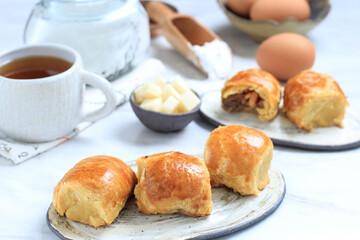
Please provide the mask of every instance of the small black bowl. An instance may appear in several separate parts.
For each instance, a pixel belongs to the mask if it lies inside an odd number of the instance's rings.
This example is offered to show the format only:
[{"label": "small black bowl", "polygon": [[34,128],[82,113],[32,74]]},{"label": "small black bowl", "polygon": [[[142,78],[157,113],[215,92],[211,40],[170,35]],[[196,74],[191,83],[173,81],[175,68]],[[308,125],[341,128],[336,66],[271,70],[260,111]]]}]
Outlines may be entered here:
[{"label": "small black bowl", "polygon": [[[173,132],[178,131],[186,127],[195,117],[200,107],[201,102],[198,105],[194,110],[188,112],[176,114],[169,114],[148,110],[141,107],[134,101],[134,91],[137,89],[134,89],[131,94],[129,100],[132,108],[135,114],[142,123],[147,127],[153,130],[160,132]],[[192,90],[199,98],[201,100],[200,96],[196,92]]]}]

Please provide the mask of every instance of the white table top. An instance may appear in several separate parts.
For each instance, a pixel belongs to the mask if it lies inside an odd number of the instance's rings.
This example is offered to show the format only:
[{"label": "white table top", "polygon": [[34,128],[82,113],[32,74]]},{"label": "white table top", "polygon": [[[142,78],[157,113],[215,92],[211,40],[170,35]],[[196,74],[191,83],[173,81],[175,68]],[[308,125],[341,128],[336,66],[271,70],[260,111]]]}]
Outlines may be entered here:
[{"label": "white table top", "polygon": [[[45,216],[52,198],[53,188],[63,175],[80,160],[86,157],[101,154],[115,156],[127,161],[135,159],[140,156],[164,151],[177,150],[187,153],[202,152],[207,138],[213,128],[199,117],[181,132],[167,134],[156,133],[144,127],[138,120],[127,103],[114,112],[108,117],[96,123],[75,138],[39,156],[16,166],[7,160],[0,158],[0,239],[58,239],[47,227]],[[309,151],[275,146],[272,167],[282,170],[287,186],[287,192],[284,201],[274,213],[259,223],[244,230],[222,237],[221,239],[316,239],[360,239],[359,173],[360,169],[360,148],[351,150],[336,152],[326,152]],[[360,1],[331,1],[332,9],[326,20],[307,35],[318,51],[313,69],[333,76],[339,82],[353,109],[360,109],[360,46],[359,15]],[[258,44],[252,41],[249,37],[232,26],[220,10],[215,0],[193,1],[189,0],[177,1],[167,1],[176,6],[180,12],[191,14],[230,44],[235,56],[233,72],[257,66],[254,56]],[[26,20],[35,2],[34,0],[0,1],[0,52],[14,48],[22,45],[22,34]],[[204,78],[191,64],[171,48],[163,37],[153,39],[149,56],[158,58],[164,62],[170,72],[192,79]]]}]

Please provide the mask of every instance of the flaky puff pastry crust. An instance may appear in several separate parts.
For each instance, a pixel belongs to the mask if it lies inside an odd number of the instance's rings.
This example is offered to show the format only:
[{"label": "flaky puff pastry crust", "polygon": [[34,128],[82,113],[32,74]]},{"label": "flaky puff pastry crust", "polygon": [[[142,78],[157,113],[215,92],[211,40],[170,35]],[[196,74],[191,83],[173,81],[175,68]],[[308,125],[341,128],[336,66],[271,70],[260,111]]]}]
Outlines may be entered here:
[{"label": "flaky puff pastry crust", "polygon": [[273,154],[273,144],[270,138],[262,132],[255,129],[234,125],[230,125],[225,127],[219,127],[211,133],[206,143],[204,153],[204,160],[211,176],[211,186],[216,187],[224,185],[243,195],[255,195],[265,188],[270,181],[268,170],[270,166]]},{"label": "flaky puff pastry crust", "polygon": [[293,121],[298,127],[309,132],[318,127],[323,127],[334,126],[343,127],[342,122],[344,118],[346,108],[349,104],[343,92],[336,81],[328,75],[315,72],[311,70],[306,70],[288,80],[285,86],[284,93],[284,99],[283,112],[285,112],[289,119]]},{"label": "flaky puff pastry crust", "polygon": [[[241,105],[241,110],[249,112],[256,112],[261,121],[268,121],[274,118],[278,112],[281,95],[281,85],[277,79],[269,73],[260,69],[250,69],[239,72],[226,82],[221,92],[222,98],[222,106],[225,111],[239,111],[239,108],[233,105]],[[248,95],[249,99],[245,105],[240,104],[242,95]],[[255,98],[251,97],[255,92]]]},{"label": "flaky puff pastry crust", "polygon": [[76,221],[96,227],[103,225],[112,223],[124,206],[137,181],[136,175],[132,169],[121,160],[114,157],[106,156],[94,156],[82,160],[71,169],[64,176],[55,187],[53,195],[53,204],[57,211],[61,216],[65,216],[72,221]]},{"label": "flaky puff pastry crust", "polygon": [[137,204],[140,211],[147,214],[173,214],[178,213],[191,216],[200,216],[209,215],[212,209],[210,177],[207,169],[203,161],[196,157],[190,156],[179,152],[171,151],[142,157],[137,160],[138,171],[137,173],[139,181],[135,188],[134,192],[137,200]]}]

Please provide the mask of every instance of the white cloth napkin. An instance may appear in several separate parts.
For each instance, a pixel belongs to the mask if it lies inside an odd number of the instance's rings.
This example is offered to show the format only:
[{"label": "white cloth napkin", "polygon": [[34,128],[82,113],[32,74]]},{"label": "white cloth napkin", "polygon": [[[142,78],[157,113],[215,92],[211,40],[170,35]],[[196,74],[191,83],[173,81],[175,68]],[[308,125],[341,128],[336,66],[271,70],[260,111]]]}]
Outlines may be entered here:
[{"label": "white cloth napkin", "polygon": [[[10,160],[14,163],[17,164],[36,156],[57,146],[64,142],[69,140],[77,135],[88,127],[92,125],[93,122],[82,122],[70,133],[68,135],[53,141],[41,143],[26,143],[18,142],[6,137],[3,133],[0,132],[0,156]],[[153,81],[156,77],[164,74],[166,70],[162,62],[156,59],[148,59],[135,68],[131,72],[112,82],[111,83],[116,91],[117,93],[117,108],[129,99],[129,95],[134,88],[146,82]],[[85,96],[84,106],[86,110],[91,110],[99,108],[105,103],[105,96],[97,89],[87,89]]]}]

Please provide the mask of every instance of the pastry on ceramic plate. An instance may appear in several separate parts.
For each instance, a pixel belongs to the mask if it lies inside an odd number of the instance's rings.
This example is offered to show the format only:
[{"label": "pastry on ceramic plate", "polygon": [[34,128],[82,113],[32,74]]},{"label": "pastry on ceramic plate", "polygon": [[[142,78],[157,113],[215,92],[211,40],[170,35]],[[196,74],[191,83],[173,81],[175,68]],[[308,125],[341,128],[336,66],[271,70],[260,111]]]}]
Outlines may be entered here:
[{"label": "pastry on ceramic plate", "polygon": [[272,119],[277,115],[281,94],[281,86],[278,80],[269,73],[260,69],[250,69],[239,72],[226,82],[221,92],[222,107],[226,111],[232,112],[239,111],[256,112],[260,120],[264,121],[268,121]]},{"label": "pastry on ceramic plate", "polygon": [[[285,180],[279,170],[271,168],[269,174],[271,180],[268,186],[255,197],[251,196],[243,196],[225,188],[212,188],[212,195],[213,209],[211,215],[206,217],[191,217],[179,215],[162,215],[164,214],[152,215],[142,214],[138,209],[135,198],[130,197],[125,207],[112,224],[102,227],[94,229],[84,224],[79,224],[59,215],[55,209],[53,203],[48,209],[46,218],[49,228],[58,236],[62,239],[151,239],[209,239],[225,235],[229,233],[247,228],[265,219],[275,211],[281,203],[285,195],[286,189],[286,185]],[[133,169],[137,167],[134,159],[126,163]],[[201,159],[203,159],[203,154],[195,154]]]},{"label": "pastry on ceramic plate", "polygon": [[296,124],[300,128],[309,132],[318,127],[325,127],[334,126],[343,127],[342,122],[344,118],[346,108],[349,104],[343,92],[336,81],[331,76],[315,72],[311,70],[307,70],[289,79],[285,86],[283,112],[285,112],[288,118]]},{"label": "pastry on ceramic plate", "polygon": [[230,125],[223,127],[219,127],[211,133],[206,143],[204,153],[204,160],[211,176],[211,185],[215,187],[224,185],[243,195],[256,195],[267,186],[270,180],[268,173],[273,154],[273,144],[270,138],[262,132],[252,128],[234,125]]},{"label": "pastry on ceramic plate", "polygon": [[94,156],[82,160],[71,169],[64,176],[55,187],[53,197],[53,205],[61,216],[65,216],[72,221],[76,221],[96,227],[103,225],[112,223],[124,206],[137,181],[134,171],[126,164],[121,160],[114,157],[106,156]]},{"label": "pastry on ceramic plate", "polygon": [[137,200],[137,204],[140,211],[147,214],[171,214],[178,213],[191,216],[200,216],[209,215],[212,209],[210,177],[207,169],[203,161],[196,157],[191,156],[178,152],[172,151],[138,158],[136,162],[138,169],[137,175],[138,177],[138,183],[135,188],[134,192]]}]

